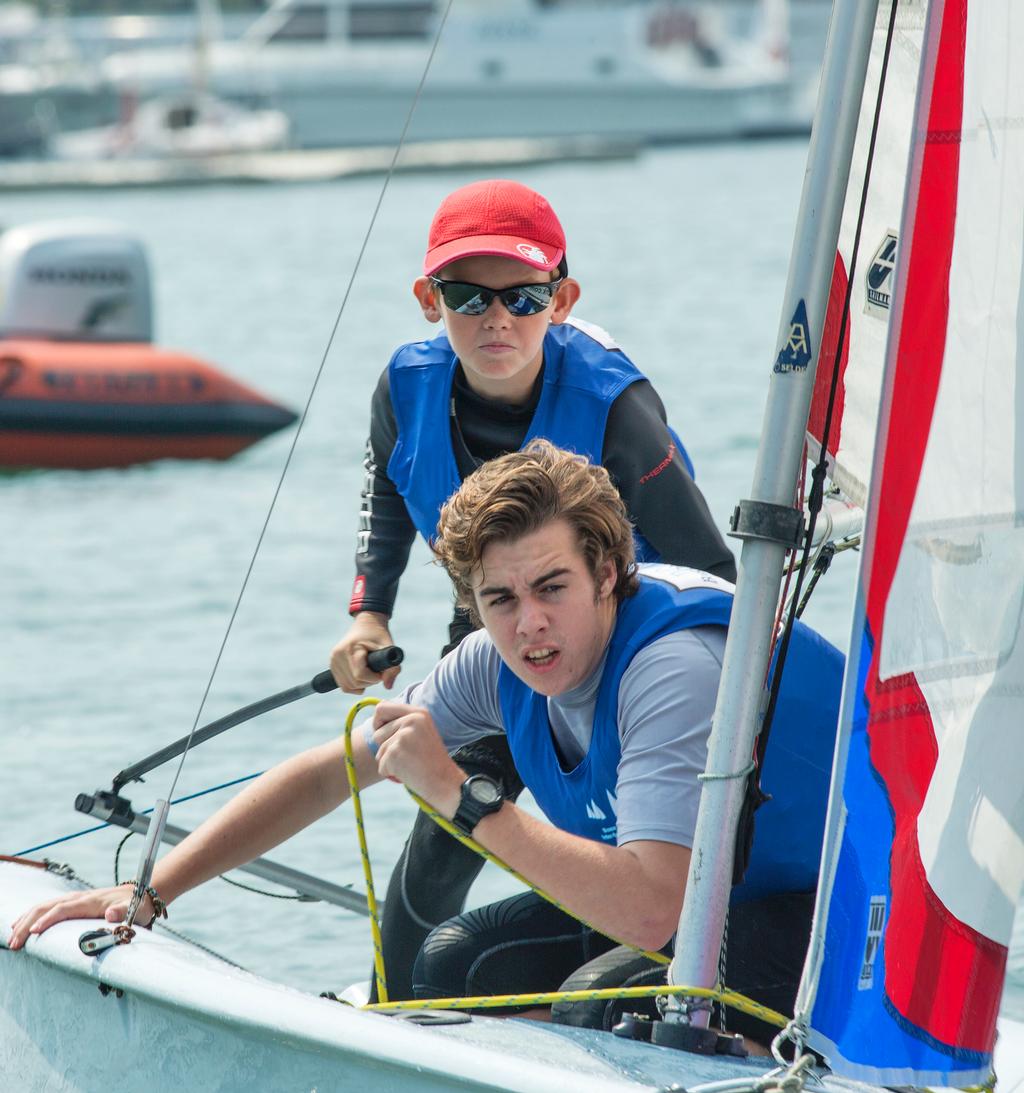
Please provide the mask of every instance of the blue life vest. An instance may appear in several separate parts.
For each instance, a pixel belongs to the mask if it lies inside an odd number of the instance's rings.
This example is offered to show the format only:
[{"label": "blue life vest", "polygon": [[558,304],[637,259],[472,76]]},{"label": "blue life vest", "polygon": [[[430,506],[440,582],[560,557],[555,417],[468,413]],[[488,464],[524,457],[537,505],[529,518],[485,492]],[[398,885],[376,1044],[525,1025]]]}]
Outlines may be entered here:
[{"label": "blue life vest", "polygon": [[[617,720],[618,695],[621,678],[638,651],[667,634],[702,625],[728,625],[733,595],[710,586],[682,590],[667,582],[642,575],[640,591],[620,604],[597,697],[590,750],[576,768],[567,772],[560,766],[549,722],[546,697],[533,691],[502,664],[499,676],[499,697],[503,721],[518,772],[547,817],[560,829],[587,838],[615,844],[615,825],[602,817],[615,794],[621,749]],[[761,778],[762,789],[772,798],[757,811],[754,844],[744,881],[733,890],[732,902],[740,902],[777,892],[812,890],[817,880],[837,723],[844,661],[841,652],[799,621],[791,642]]]},{"label": "blue life vest", "polygon": [[[462,484],[451,440],[449,407],[457,359],[445,334],[428,341],[406,344],[397,350],[389,365],[390,395],[397,426],[397,439],[387,467],[387,474],[403,498],[416,527],[428,542],[435,535],[441,506]],[[540,436],[560,447],[586,456],[592,463],[601,464],[607,418],[612,403],[629,384],[645,378],[622,351],[610,349],[571,322],[550,327],[543,342],[544,375],[541,395],[522,446]],[[640,534],[635,535],[639,561],[658,561],[660,556]],[[694,469],[683,444],[669,429],[691,476]]]}]

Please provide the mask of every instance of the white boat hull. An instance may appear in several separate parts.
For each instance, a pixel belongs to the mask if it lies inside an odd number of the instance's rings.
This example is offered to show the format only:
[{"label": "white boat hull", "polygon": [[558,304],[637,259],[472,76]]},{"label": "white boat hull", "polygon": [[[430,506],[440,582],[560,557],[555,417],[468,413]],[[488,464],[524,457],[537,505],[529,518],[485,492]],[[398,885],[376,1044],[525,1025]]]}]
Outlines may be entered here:
[{"label": "white boat hull", "polygon": [[[16,953],[0,948],[0,1069],[4,1089],[28,1093],[137,1093],[179,1093],[183,1090],[350,1090],[400,1093],[467,1090],[529,1093],[633,1093],[762,1075],[769,1061],[700,1057],[587,1030],[474,1016],[468,1023],[420,1026],[403,1019],[368,1013],[271,982],[236,968],[164,932],[139,930],[133,942],[87,958],[77,947],[80,934],[103,923],[75,921],[57,925]],[[0,862],[0,922],[9,923],[25,908],[69,887],[68,881],[39,869]],[[1001,1093],[1015,1093],[1024,1075],[1024,1025],[1003,1020],[996,1057]],[[828,1077],[819,1093],[868,1090],[860,1084]],[[288,938],[268,938],[268,944],[287,944]]]},{"label": "white boat hull", "polygon": [[[179,1093],[184,1089],[223,1090],[360,1090],[389,1091],[480,1090],[618,1093],[760,1073],[763,1062],[700,1058],[584,1030],[477,1017],[464,1024],[419,1026],[405,1020],[366,1013],[271,982],[235,968],[160,931],[139,931],[132,943],[88,958],[78,950],[79,935],[103,924],[77,921],[57,925],[18,952],[0,951],[0,1071],[5,1089],[28,1091],[137,1091]],[[21,910],[67,887],[67,882],[42,870],[0,863],[0,920],[9,924]],[[267,944],[287,944],[288,938],[270,938]]]}]

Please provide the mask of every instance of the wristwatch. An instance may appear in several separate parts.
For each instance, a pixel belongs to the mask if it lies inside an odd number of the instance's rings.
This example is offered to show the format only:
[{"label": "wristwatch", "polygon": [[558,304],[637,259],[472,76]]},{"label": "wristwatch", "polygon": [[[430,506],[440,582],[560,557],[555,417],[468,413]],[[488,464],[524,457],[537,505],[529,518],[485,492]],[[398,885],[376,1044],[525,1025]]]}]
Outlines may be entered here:
[{"label": "wristwatch", "polygon": [[461,787],[461,801],[451,823],[465,835],[470,836],[477,825],[484,817],[500,810],[505,801],[499,783],[485,774],[476,774],[466,778]]}]

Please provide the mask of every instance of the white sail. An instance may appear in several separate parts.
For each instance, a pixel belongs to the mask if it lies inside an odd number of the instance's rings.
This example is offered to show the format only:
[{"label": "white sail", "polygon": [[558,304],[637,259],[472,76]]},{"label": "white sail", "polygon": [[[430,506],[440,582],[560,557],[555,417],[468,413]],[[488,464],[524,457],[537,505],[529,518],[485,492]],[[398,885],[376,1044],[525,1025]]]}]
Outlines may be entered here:
[{"label": "white sail", "polygon": [[1015,61],[1024,42],[1024,13],[1009,0],[984,4],[933,0],[928,15],[886,361],[882,412],[869,494],[867,530],[842,721],[846,740],[841,800],[833,802],[834,854],[822,868],[828,918],[816,936],[797,1011],[811,1026],[810,1042],[841,1072],[886,1084],[962,1084],[987,1078],[1013,917],[1024,879],[1024,789],[1017,741],[1024,696],[1024,641],[1021,636],[1024,559],[1024,135],[1024,77]]},{"label": "white sail", "polygon": [[818,458],[844,299],[852,272],[852,289],[836,403],[829,435],[829,476],[856,505],[864,507],[869,481],[895,265],[919,69],[926,0],[901,0],[898,6],[885,80],[859,249],[854,260],[855,239],[868,164],[872,127],[882,75],[891,4],[880,3],[872,46],[850,176],[808,430],[809,449]]}]

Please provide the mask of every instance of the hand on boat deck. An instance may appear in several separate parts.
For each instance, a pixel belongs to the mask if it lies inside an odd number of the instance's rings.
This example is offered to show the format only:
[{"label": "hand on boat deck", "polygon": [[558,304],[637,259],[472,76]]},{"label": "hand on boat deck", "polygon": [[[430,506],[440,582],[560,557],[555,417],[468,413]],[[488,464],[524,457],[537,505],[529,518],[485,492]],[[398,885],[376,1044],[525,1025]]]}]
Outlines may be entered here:
[{"label": "hand on boat deck", "polygon": [[360,612],[354,618],[348,631],[331,652],[330,669],[340,689],[349,694],[362,694],[366,687],[382,682],[386,688],[391,689],[400,671],[399,665],[380,673],[375,672],[367,666],[367,656],[371,651],[394,645],[388,628],[386,616],[373,612]]},{"label": "hand on boat deck", "polygon": [[[12,925],[12,931],[8,941],[8,947],[13,950],[21,949],[31,934],[39,934],[57,923],[65,920],[102,918],[111,923],[119,923],[125,919],[131,900],[133,890],[128,884],[115,887],[70,893],[43,902],[20,916]],[[147,923],[155,916],[149,895],[144,898],[136,923],[140,925]]]},{"label": "hand on boat deck", "polygon": [[448,818],[454,815],[459,803],[461,786],[466,774],[450,757],[429,714],[425,709],[398,702],[383,701],[374,708],[373,732],[378,770],[384,776],[401,782],[426,800]]}]

